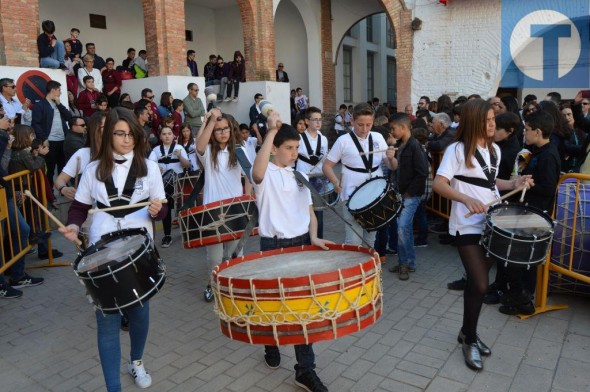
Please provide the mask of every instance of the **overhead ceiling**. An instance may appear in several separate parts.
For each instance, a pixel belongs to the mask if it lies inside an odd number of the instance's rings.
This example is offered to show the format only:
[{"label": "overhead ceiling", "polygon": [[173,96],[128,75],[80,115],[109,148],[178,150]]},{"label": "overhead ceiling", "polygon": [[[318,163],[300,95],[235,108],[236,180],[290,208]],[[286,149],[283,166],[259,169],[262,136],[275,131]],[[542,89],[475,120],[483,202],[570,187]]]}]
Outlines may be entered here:
[{"label": "overhead ceiling", "polygon": [[195,5],[206,8],[215,9],[224,8],[233,6],[237,6],[237,0],[185,0],[185,4]]}]

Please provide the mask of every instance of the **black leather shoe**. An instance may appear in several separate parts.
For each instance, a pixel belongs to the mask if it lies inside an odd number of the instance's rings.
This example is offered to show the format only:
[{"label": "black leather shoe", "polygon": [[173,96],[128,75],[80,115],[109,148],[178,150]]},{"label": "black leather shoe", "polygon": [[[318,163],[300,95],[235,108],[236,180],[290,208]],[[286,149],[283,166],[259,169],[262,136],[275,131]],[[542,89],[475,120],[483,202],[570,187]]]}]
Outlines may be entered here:
[{"label": "black leather shoe", "polygon": [[531,300],[531,294],[527,290],[523,290],[520,292],[512,292],[508,291],[501,296],[501,301],[502,305],[512,306],[516,306],[528,304]]},{"label": "black leather shoe", "polygon": [[531,315],[535,313],[535,307],[532,301],[529,301],[528,303],[521,305],[503,305],[499,307],[499,311],[504,314],[511,315]]},{"label": "black leather shoe", "polygon": [[[476,335],[476,344],[480,354],[486,356],[492,355],[491,354],[491,349],[480,339],[478,335]],[[462,344],[465,340],[465,336],[461,330],[460,330],[457,341]]]},{"label": "black leather shoe", "polygon": [[460,291],[465,290],[465,289],[467,285],[467,281],[465,278],[461,278],[461,279],[448,283],[447,286],[449,290],[458,290]]},{"label": "black leather shoe", "polygon": [[483,363],[480,354],[479,350],[476,343],[469,344],[463,343],[462,348],[463,353],[465,362],[468,367],[474,370],[483,370]]},{"label": "black leather shoe", "polygon": [[484,304],[494,305],[500,303],[501,296],[501,292],[499,291],[491,291],[493,292],[489,292],[484,296],[483,301]]}]

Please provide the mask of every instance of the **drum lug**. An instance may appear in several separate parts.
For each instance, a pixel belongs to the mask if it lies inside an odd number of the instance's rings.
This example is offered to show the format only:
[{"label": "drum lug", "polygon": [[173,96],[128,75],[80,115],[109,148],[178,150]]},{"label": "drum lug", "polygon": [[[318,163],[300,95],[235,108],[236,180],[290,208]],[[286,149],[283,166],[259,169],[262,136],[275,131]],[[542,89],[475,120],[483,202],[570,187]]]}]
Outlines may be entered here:
[{"label": "drum lug", "polygon": [[115,282],[118,283],[119,283],[119,282],[113,272],[111,268],[111,266],[109,266],[107,267],[110,273],[110,274]]}]

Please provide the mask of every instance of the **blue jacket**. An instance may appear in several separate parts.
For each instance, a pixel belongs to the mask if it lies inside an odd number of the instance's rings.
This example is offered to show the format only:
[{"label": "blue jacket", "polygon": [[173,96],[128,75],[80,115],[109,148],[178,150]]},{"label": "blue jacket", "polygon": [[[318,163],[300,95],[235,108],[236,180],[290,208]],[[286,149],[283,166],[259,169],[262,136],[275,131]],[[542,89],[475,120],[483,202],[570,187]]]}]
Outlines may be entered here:
[{"label": "blue jacket", "polygon": [[[47,99],[43,99],[35,104],[32,110],[32,121],[31,125],[35,132],[37,138],[43,141],[47,140],[51,130],[53,119],[54,111]],[[71,119],[72,115],[66,107],[60,103],[57,107],[61,115],[62,125],[65,137],[68,130],[67,122]]]}]

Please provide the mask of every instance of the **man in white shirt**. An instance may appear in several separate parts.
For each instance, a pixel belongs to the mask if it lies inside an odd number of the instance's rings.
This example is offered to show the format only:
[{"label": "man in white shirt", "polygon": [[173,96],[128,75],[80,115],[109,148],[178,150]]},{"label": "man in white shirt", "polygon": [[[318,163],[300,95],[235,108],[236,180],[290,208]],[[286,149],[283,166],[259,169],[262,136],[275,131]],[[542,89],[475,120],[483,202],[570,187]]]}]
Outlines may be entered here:
[{"label": "man in white shirt", "polygon": [[24,104],[20,103],[16,95],[16,86],[14,80],[9,78],[2,78],[0,81],[0,87],[1,91],[0,98],[0,102],[5,110],[5,114],[10,121],[14,123],[15,118],[17,115],[21,115],[21,123],[26,124],[30,124],[32,117],[31,111],[29,108],[31,101],[27,98]]}]

